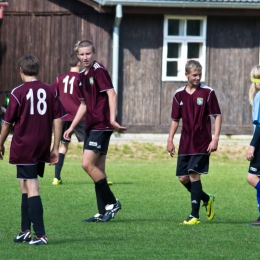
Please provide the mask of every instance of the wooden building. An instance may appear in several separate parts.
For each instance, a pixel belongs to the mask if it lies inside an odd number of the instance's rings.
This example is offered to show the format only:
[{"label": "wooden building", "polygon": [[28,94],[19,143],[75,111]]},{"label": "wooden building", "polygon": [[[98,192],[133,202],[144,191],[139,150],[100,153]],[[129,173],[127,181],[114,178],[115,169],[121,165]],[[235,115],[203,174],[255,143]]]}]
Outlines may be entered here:
[{"label": "wooden building", "polygon": [[[248,91],[250,83],[249,73],[252,67],[259,63],[260,13],[260,0],[227,0],[223,1],[205,0],[198,1],[190,0],[163,0],[115,1],[99,0],[9,0],[9,6],[5,7],[3,17],[0,21],[0,46],[1,50],[0,67],[0,92],[10,90],[21,83],[16,62],[20,56],[30,53],[38,57],[41,63],[40,80],[52,84],[56,76],[69,70],[68,57],[73,51],[74,44],[79,40],[88,39],[94,42],[97,52],[97,60],[105,65],[113,78],[113,83],[117,85],[118,99],[118,115],[121,123],[129,128],[129,133],[168,133],[170,123],[172,97],[177,88],[185,85],[184,66],[187,59],[192,58],[198,59],[202,63],[204,71],[203,83],[214,88],[218,97],[223,115],[222,134],[232,135],[237,134],[252,134],[251,108],[248,101]],[[4,95],[0,95],[0,102],[3,103]],[[118,56],[114,56],[118,51]]]}]

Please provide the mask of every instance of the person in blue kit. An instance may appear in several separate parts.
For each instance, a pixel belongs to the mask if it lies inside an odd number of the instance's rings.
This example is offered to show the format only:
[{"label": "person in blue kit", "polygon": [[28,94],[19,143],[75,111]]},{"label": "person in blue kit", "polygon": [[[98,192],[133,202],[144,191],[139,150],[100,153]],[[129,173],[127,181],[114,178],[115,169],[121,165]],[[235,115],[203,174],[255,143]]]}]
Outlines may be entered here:
[{"label": "person in blue kit", "polygon": [[251,71],[250,75],[251,79],[251,83],[249,91],[249,101],[252,106],[252,120],[254,127],[254,133],[251,141],[247,151],[246,158],[250,163],[247,178],[248,183],[256,189],[256,195],[258,206],[259,216],[256,222],[253,222],[252,225],[260,225],[260,90],[260,65],[256,65]]}]

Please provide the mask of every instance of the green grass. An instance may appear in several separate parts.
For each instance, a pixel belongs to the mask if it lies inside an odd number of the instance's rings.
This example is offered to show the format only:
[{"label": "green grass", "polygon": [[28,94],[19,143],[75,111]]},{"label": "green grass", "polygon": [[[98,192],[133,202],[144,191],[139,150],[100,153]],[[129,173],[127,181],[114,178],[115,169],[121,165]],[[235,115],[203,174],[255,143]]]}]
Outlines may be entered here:
[{"label": "green grass", "polygon": [[81,223],[82,220],[97,213],[93,183],[81,167],[82,144],[72,144],[65,162],[62,174],[63,185],[55,187],[51,185],[54,168],[46,165],[45,177],[40,180],[40,191],[44,207],[44,215],[46,230],[49,240],[49,246],[33,247],[23,244],[14,244],[12,240],[19,233],[20,223],[20,191],[16,177],[16,167],[8,164],[8,153],[0,164],[1,187],[0,234],[0,259],[131,259],[241,259],[257,259],[260,251],[259,234],[260,228],[247,225],[258,218],[255,190],[247,184],[246,179],[248,164],[245,159],[246,147],[236,146],[224,146],[211,156],[211,164],[209,176],[202,176],[203,188],[206,192],[213,193],[216,198],[215,207],[216,215],[214,221],[207,221],[204,207],[201,210],[201,224],[196,226],[185,226],[178,224],[185,219],[190,212],[190,200],[189,195],[175,177],[176,157],[170,158],[164,146],[149,144],[134,143],[111,145],[109,151],[106,170],[110,179],[115,183],[111,188],[122,204],[122,209],[113,220],[107,223]]}]

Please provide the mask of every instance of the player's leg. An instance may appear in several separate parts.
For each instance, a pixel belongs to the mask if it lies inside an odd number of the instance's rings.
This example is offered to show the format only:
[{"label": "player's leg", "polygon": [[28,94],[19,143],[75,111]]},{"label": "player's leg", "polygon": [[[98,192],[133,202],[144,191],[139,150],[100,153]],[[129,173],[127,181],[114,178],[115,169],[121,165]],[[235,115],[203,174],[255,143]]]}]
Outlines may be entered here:
[{"label": "player's leg", "polygon": [[259,147],[256,147],[254,154],[254,158],[250,163],[247,176],[247,180],[250,185],[256,189],[256,196],[258,207],[259,216],[256,222],[253,222],[252,225],[260,225],[260,178],[260,151]]},{"label": "player's leg", "polygon": [[192,216],[198,219],[199,219],[199,215],[200,203],[202,191],[202,186],[199,173],[194,172],[189,172],[189,176],[191,183],[191,208],[192,208],[190,216]]},{"label": "player's leg", "polygon": [[17,174],[18,178],[23,179],[25,184],[26,189],[28,198],[28,211],[29,217],[33,225],[33,228],[36,235],[34,239],[26,244],[33,245],[44,245],[48,243],[48,240],[45,233],[45,229],[43,219],[43,208],[41,198],[39,192],[38,175],[43,178],[45,164],[41,162],[37,163],[39,164],[33,165],[17,165],[18,172]]},{"label": "player's leg", "polygon": [[57,164],[55,166],[55,176],[53,180],[53,185],[58,185],[62,184],[61,176],[61,172],[64,162],[66,153],[67,153],[69,145],[69,142],[64,142],[66,143],[61,142],[59,150],[59,160]]},{"label": "player's leg", "polygon": [[[79,142],[83,142],[85,138],[86,135],[85,130],[85,121],[82,121],[75,127],[74,132],[76,137],[78,141]],[[108,184],[111,185],[114,183],[112,181],[108,181],[107,179]],[[103,172],[104,172],[106,176],[107,178],[107,174],[105,173],[105,169]]]},{"label": "player's leg", "polygon": [[103,222],[108,221],[116,215],[117,211],[121,209],[121,205],[119,201],[115,197],[110,189],[106,179],[105,170],[106,155],[108,148],[110,137],[113,132],[107,131],[91,131],[86,137],[84,144],[84,149],[82,164],[83,169],[87,172],[94,182],[95,186],[96,195],[100,206],[101,213],[98,214],[104,213],[103,210],[103,205],[106,205],[105,209],[105,213],[102,219]]},{"label": "player's leg", "polygon": [[[191,192],[191,182],[189,177],[187,176],[183,176],[179,178],[179,180],[184,187],[190,192]],[[206,193],[203,190],[202,193],[201,200],[205,203],[203,204],[207,204],[210,198],[210,195]]]},{"label": "player's leg", "polygon": [[[260,183],[259,176],[258,176],[254,174],[248,173],[247,178],[248,183],[253,187],[256,189],[256,196],[258,207],[259,216],[257,220],[257,222],[260,222]],[[259,224],[260,226],[260,223]]]},{"label": "player's leg", "polygon": [[[189,170],[189,162],[191,158],[191,156],[190,155],[186,156],[180,156],[179,154],[178,158],[176,172],[176,176],[183,181],[186,181],[185,185],[186,183],[187,185],[187,178],[190,178],[188,170]],[[190,215],[187,219],[182,222],[182,224],[199,224],[200,222],[200,220]],[[189,179],[190,184],[190,192],[192,192],[192,189],[191,182]],[[189,188],[189,187],[184,186],[187,188]],[[182,183],[181,180],[180,182]]]},{"label": "player's leg", "polygon": [[27,242],[31,240],[31,220],[29,216],[29,211],[28,213],[29,208],[28,201],[27,190],[24,179],[23,181],[21,178],[19,181],[21,189],[22,194],[21,207],[21,230],[19,234],[15,237],[13,241],[16,243]]},{"label": "player's leg", "polygon": [[59,151],[59,158],[58,162],[55,166],[55,175],[52,184],[54,185],[58,185],[62,184],[61,175],[61,171],[64,163],[66,152],[67,154],[69,144],[70,142],[69,140],[65,140],[63,137],[64,132],[70,127],[71,123],[72,122],[62,122],[62,133],[60,146]]},{"label": "player's leg", "polygon": [[[202,189],[201,198],[202,202],[203,200],[203,205],[206,209],[206,213],[207,213],[208,220],[212,220],[214,218],[214,214],[212,214],[213,203],[215,199],[215,197],[211,194],[209,194],[205,193]],[[189,177],[187,176],[183,176],[179,178],[179,180],[188,191],[191,192],[191,182]]]}]

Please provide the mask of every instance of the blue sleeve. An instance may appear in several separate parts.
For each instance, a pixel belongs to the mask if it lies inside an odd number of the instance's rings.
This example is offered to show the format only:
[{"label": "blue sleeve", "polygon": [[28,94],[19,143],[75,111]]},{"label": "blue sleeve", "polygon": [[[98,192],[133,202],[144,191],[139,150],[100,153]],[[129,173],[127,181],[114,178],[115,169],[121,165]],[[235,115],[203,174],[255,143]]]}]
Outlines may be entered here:
[{"label": "blue sleeve", "polygon": [[252,113],[253,124],[256,125],[260,124],[260,93],[258,92],[254,98],[253,104],[253,108]]}]

